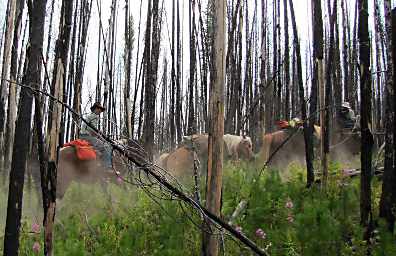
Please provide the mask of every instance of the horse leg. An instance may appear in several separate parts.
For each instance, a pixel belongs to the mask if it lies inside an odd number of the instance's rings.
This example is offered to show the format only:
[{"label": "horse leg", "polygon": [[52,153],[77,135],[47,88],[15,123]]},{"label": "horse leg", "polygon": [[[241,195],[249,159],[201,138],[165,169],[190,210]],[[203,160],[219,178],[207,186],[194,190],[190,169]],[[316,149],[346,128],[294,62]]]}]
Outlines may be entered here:
[{"label": "horse leg", "polygon": [[56,194],[56,198],[59,199],[63,199],[64,196],[67,190],[71,183],[71,179],[68,177],[59,177],[58,175],[57,181]]}]

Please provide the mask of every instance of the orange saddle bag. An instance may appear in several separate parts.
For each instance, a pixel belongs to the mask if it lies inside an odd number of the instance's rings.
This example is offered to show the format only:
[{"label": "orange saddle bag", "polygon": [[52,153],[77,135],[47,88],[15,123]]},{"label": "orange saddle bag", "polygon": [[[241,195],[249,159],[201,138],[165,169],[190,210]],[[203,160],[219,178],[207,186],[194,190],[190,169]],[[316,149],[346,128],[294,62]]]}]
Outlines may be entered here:
[{"label": "orange saddle bag", "polygon": [[67,143],[62,146],[64,147],[71,146],[75,148],[76,150],[76,155],[78,159],[84,161],[91,160],[95,160],[97,156],[96,153],[96,152],[92,146],[88,141],[80,139],[78,139]]}]

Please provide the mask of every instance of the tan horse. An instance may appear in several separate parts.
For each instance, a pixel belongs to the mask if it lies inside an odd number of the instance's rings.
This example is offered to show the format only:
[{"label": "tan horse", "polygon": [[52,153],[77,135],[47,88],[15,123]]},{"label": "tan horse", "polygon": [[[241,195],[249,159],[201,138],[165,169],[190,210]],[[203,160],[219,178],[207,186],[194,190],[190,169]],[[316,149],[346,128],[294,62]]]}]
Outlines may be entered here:
[{"label": "tan horse", "polygon": [[[270,159],[269,165],[274,167],[283,168],[287,167],[290,163],[295,162],[301,164],[305,164],[305,144],[303,132],[303,128],[298,128],[297,131],[285,129],[281,130],[271,133],[267,134],[263,134],[261,140],[261,148],[256,159],[256,163],[260,166],[262,166]],[[315,125],[315,130],[314,134],[316,139],[320,141],[320,127]]]},{"label": "tan horse", "polygon": [[[196,134],[184,137],[184,142],[180,147],[169,153],[162,154],[157,161],[160,166],[166,169],[173,175],[177,177],[181,177],[186,175],[191,176],[193,175],[194,165],[194,160],[199,160],[201,168],[202,167],[206,166],[208,155],[208,134]],[[243,160],[252,160],[254,156],[252,149],[251,141],[249,137],[245,137],[233,135],[224,135],[224,159]]]},{"label": "tan horse", "polygon": [[94,160],[81,160],[77,158],[74,147],[69,146],[61,149],[60,148],[57,175],[57,198],[62,198],[66,192],[67,189],[73,181],[90,184],[98,182],[104,183],[109,182],[117,182],[119,172],[125,173],[126,169],[125,163],[123,157],[119,154],[113,152],[113,170],[107,170],[103,167],[102,162],[98,157]]},{"label": "tan horse", "polygon": [[[281,130],[268,134],[262,135],[262,146],[257,158],[257,163],[262,166],[271,156],[270,166],[281,168],[287,167],[292,162],[296,162],[302,165],[305,165],[305,143],[302,127],[296,133],[292,135],[293,131],[291,130]],[[350,160],[360,152],[360,140],[359,135],[351,131],[344,133],[337,124],[331,132],[330,139],[331,137],[330,146],[330,158],[335,161],[345,162]],[[320,127],[315,125],[314,128],[314,140],[316,140],[316,150],[319,150],[319,142],[321,139],[321,131]],[[287,138],[288,140],[283,146],[281,146]]]}]

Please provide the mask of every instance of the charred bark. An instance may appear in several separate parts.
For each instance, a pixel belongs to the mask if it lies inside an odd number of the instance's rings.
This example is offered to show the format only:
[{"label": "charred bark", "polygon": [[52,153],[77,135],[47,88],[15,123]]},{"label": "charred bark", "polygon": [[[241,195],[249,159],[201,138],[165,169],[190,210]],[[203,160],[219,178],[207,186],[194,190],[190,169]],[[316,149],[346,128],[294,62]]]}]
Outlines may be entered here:
[{"label": "charred bark", "polygon": [[317,119],[317,102],[318,88],[323,86],[323,57],[324,53],[323,46],[323,25],[321,1],[312,0],[312,8],[313,16],[312,14],[313,24],[313,63],[314,63],[312,84],[311,88],[311,92],[309,110],[308,133],[306,137],[307,151],[307,186],[311,186],[314,180],[314,175],[313,164],[314,154],[313,139],[314,125]]},{"label": "charred bark", "polygon": [[385,104],[385,149],[384,172],[380,205],[380,217],[384,218],[387,222],[388,228],[389,231],[393,232],[395,219],[394,208],[396,205],[396,195],[394,185],[396,180],[395,167],[394,131],[395,127],[394,121],[395,115],[394,106],[395,108],[394,97],[395,99],[394,89],[396,82],[396,69],[394,64],[396,61],[396,9],[391,11],[391,1],[387,0],[385,2],[385,13],[387,36],[387,45],[389,53],[387,63],[387,83],[385,87],[385,95],[386,99]]},{"label": "charred bark", "polygon": [[[361,148],[361,185],[360,204],[361,224],[366,227],[369,223],[369,217],[371,213],[371,182],[372,160],[372,156],[373,136],[370,129],[371,113],[371,89],[370,66],[370,52],[368,26],[368,4],[367,0],[358,0],[359,14],[359,27],[358,32],[360,64],[360,83],[361,105],[361,122],[360,120],[362,141]],[[367,240],[369,237],[365,237]]]},{"label": "charred bark", "polygon": [[[145,48],[145,65],[146,71],[145,96],[144,133],[143,135],[145,148],[149,155],[152,160],[154,150],[154,136],[155,114],[155,107],[156,91],[157,77],[158,63],[160,47],[160,31],[159,0],[153,0],[152,5],[152,10],[148,10],[146,35]],[[151,0],[149,3],[149,9],[151,9]],[[152,35],[148,35],[148,33],[152,33]]]},{"label": "charred bark", "polygon": [[[15,136],[11,168],[7,213],[6,225],[4,243],[4,255],[18,255],[19,243],[19,238],[21,223],[22,202],[24,182],[24,177],[26,170],[26,162],[29,146],[29,140],[31,127],[32,101],[32,97],[25,87],[21,91],[18,115]],[[43,44],[44,26],[46,0],[36,0],[33,2],[28,2],[30,20],[29,33],[29,43],[30,47],[27,51],[27,68],[22,80],[23,84],[27,84],[37,88],[40,83],[41,66],[41,53]]]},{"label": "charred bark", "polygon": [[[16,86],[9,86],[8,105],[5,138],[4,164],[5,170],[9,169],[11,162],[13,143],[15,128],[15,124],[17,112],[17,91]],[[18,52],[20,37],[22,26],[22,18],[24,6],[24,0],[17,0],[16,7],[13,33],[14,31],[12,46],[11,55],[10,80],[13,82],[17,82],[18,68]]]},{"label": "charred bark", "polygon": [[[6,20],[6,28],[4,38],[4,46],[2,66],[1,77],[4,78],[8,78],[9,69],[10,65],[11,57],[12,38],[14,33],[14,26],[15,12],[17,0],[8,0],[6,15],[7,19]],[[6,120],[6,107],[5,109],[7,94],[8,83],[4,80],[1,80],[0,83],[0,151],[3,155],[5,135],[4,137],[4,131]],[[2,157],[0,157],[0,166],[2,166]]]},{"label": "charred bark", "polygon": [[187,134],[195,134],[197,130],[195,114],[194,107],[194,90],[196,86],[195,74],[196,66],[196,48],[195,29],[196,31],[195,24],[195,0],[190,1],[190,6],[189,10],[190,14],[190,77],[189,81],[188,100],[188,130]]}]

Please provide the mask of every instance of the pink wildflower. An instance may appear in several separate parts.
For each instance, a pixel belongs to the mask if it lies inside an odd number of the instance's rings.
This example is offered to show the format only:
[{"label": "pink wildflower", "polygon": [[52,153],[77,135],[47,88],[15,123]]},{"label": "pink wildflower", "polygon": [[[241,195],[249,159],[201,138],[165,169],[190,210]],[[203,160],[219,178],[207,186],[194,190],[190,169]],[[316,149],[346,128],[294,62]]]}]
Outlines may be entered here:
[{"label": "pink wildflower", "polygon": [[236,226],[235,229],[238,233],[241,233],[242,231],[242,227],[240,226]]},{"label": "pink wildflower", "polygon": [[262,238],[260,239],[265,239],[266,237],[266,233],[260,228],[258,228],[255,233],[257,237]]},{"label": "pink wildflower", "polygon": [[291,209],[295,206],[294,205],[290,198],[289,198],[286,203],[285,206],[286,208]]},{"label": "pink wildflower", "polygon": [[122,178],[118,176],[116,182],[117,180],[117,184],[122,184],[123,180]]},{"label": "pink wildflower", "polygon": [[289,214],[287,218],[286,219],[289,223],[293,223],[294,221],[294,216],[293,218],[292,214]]},{"label": "pink wildflower", "polygon": [[33,223],[31,229],[33,233],[40,233],[40,225],[36,223]]},{"label": "pink wildflower", "polygon": [[40,247],[41,247],[39,242],[34,242],[33,247],[32,248],[34,252],[38,254],[40,251]]}]

